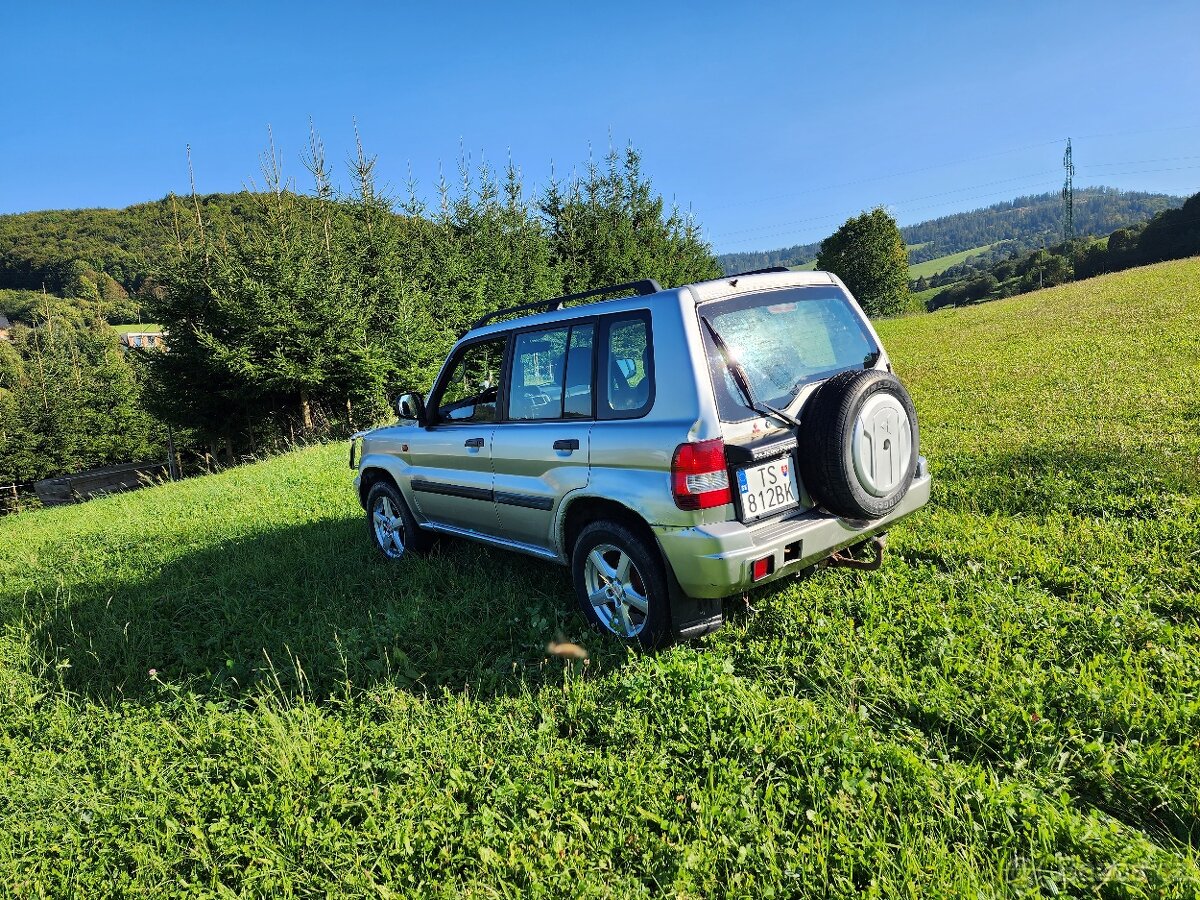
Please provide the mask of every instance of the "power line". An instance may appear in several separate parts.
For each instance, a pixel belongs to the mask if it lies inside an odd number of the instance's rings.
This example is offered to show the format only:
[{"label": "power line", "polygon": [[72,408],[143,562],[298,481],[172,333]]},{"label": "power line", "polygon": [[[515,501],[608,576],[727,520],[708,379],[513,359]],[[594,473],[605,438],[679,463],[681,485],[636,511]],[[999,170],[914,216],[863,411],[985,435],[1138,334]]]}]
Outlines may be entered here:
[{"label": "power line", "polygon": [[[914,197],[898,201],[887,201],[883,204],[890,207],[905,206],[918,201],[952,195],[1000,184],[1014,184],[1012,183],[1032,184],[1035,179],[1040,186],[1048,176],[1046,172],[1041,172],[965,186],[961,188]],[[806,223],[836,217],[841,213],[833,213],[799,220],[791,220],[753,228],[719,232],[712,236],[719,237],[783,228],[790,225]],[[993,196],[997,194],[1007,194],[1008,190],[983,196]],[[975,199],[968,197],[963,200]]]},{"label": "power line", "polygon": [[[1061,138],[1009,148],[975,156],[887,174],[816,186],[786,194],[774,194],[768,197],[754,198],[706,207],[709,212],[768,202],[777,202],[820,192],[896,178],[1043,147],[1062,142]],[[1178,131],[1200,128],[1200,123],[1183,124],[1142,129],[1131,129],[1083,135],[1083,139]],[[1153,162],[1183,160],[1191,159],[1196,157],[1183,156],[1155,159],[1092,164],[1079,167],[1082,172],[1127,165],[1140,165]],[[1178,171],[1192,167],[1180,167],[1176,169],[1164,169],[1124,172],[1096,172],[1100,175],[1148,174],[1158,172]],[[782,225],[773,225],[755,229],[746,229],[716,233],[716,237],[777,229]],[[801,220],[807,222],[833,218],[836,214]]]},{"label": "power line", "polygon": [[[752,229],[737,233],[745,234],[751,231],[762,231],[766,229],[774,229],[764,234],[758,234],[756,239],[764,239],[795,232],[793,225],[843,217],[846,213],[840,212],[787,223],[779,223],[759,229]],[[1001,197],[1011,197],[1011,189],[961,198],[963,202]],[[905,207],[908,213],[943,207],[944,203],[933,204],[917,207],[908,207],[909,201],[886,204],[891,207]],[[1025,189],[1032,190],[1039,188],[1046,190],[1053,188],[1058,182],[1042,180]],[[736,232],[726,232],[707,236],[711,239],[730,235]],[[725,251],[729,252],[752,252],[750,251]],[[957,213],[947,213],[952,216]]]},{"label": "power line", "polygon": [[[759,228],[717,233],[707,237],[711,239],[740,234],[758,233],[756,239],[766,239],[791,233],[795,230],[790,226],[836,218],[844,213],[831,214],[769,225]],[[1096,173],[1109,177],[1195,170],[1200,169],[1200,165],[1132,170],[1114,172]],[[961,198],[964,202],[1008,195],[1007,190]],[[1010,180],[1006,179],[995,182],[987,182],[945,193],[955,193],[996,183],[1003,183]],[[944,204],[934,204],[921,207],[908,208],[907,212],[911,213],[940,207]],[[892,207],[905,207],[914,200],[923,198],[910,198],[909,200],[885,204]],[[1038,187],[1051,187],[1054,183],[1031,185],[1025,190],[1032,190]],[[1098,163],[1091,165],[1077,167],[1081,170],[1087,170],[1106,164]],[[1135,161],[1123,161],[1111,165],[1131,164]],[[1187,159],[1200,157],[1175,157],[1163,159]],[[731,250],[723,252],[755,252],[743,250]],[[1023,180],[1028,176],[1023,176],[1012,180]],[[794,243],[805,243],[795,239]],[[940,196],[936,194],[927,196]]]},{"label": "power line", "polygon": [[1145,160],[1131,160],[1091,164],[1079,167],[1085,169],[1105,168],[1126,165],[1136,165],[1187,160],[1200,159],[1198,155],[1183,156],[1151,159]]},{"label": "power line", "polygon": [[973,162],[1061,143],[1061,139],[1047,141],[993,152],[973,157],[945,162],[908,170],[837,183],[822,185],[787,194],[775,194],[768,197],[755,198],[707,207],[712,211],[765,202],[773,202],[828,190],[832,190],[900,177]]}]

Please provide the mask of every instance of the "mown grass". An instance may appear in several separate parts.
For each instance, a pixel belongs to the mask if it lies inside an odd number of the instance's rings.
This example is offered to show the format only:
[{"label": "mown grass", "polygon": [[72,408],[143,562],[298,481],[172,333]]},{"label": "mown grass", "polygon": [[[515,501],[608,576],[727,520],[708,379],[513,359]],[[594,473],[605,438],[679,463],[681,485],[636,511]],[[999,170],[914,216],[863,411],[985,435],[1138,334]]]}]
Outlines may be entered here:
[{"label": "mown grass", "polygon": [[930,300],[953,285],[943,285],[937,287],[931,288],[921,291],[912,291],[911,294],[913,299],[919,306],[922,309],[926,308]]},{"label": "mown grass", "polygon": [[909,278],[913,280],[923,277],[928,277],[940,273],[953,266],[961,263],[969,257],[986,251],[993,245],[989,244],[942,256],[909,266]]},{"label": "mown grass", "polygon": [[[461,544],[447,545],[431,559],[390,566],[371,554],[340,446],[302,452],[210,477],[0,522],[0,894],[20,896],[781,896],[1196,896],[1200,889],[1200,337],[1200,259],[1141,269],[985,305],[882,323],[880,330],[915,399],[937,484],[933,506],[893,530],[892,552],[878,573],[831,570],[763,592],[718,635],[655,655],[629,653],[582,630],[562,569]],[[588,665],[545,658],[545,642],[559,634],[588,645]]]}]

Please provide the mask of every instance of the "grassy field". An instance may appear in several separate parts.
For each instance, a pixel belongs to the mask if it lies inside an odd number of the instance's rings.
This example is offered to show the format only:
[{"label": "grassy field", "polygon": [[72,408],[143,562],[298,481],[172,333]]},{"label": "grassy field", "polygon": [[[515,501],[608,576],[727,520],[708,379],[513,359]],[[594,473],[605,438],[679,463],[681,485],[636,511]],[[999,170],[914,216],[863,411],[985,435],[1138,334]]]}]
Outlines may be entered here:
[{"label": "grassy field", "polygon": [[909,266],[909,278],[913,280],[923,277],[927,277],[937,274],[963,262],[968,257],[985,251],[993,245],[985,245],[980,247],[973,248],[953,254],[949,254]]},{"label": "grassy field", "polygon": [[[0,522],[0,896],[718,897],[965,896],[1197,897],[1200,883],[1200,259],[1144,268],[993,303],[881,323],[881,332],[914,396],[937,485],[933,505],[894,530],[887,564],[874,574],[833,569],[762,592],[717,635],[655,655],[632,653],[583,631],[563,569],[455,543],[428,560],[389,565],[372,554],[340,446],[313,449],[222,474]],[[592,652],[586,664],[544,656],[548,639],[577,639]]]},{"label": "grassy field", "polygon": [[912,297],[924,308],[931,299],[952,285],[943,285],[936,287],[927,289],[923,291],[912,291]]},{"label": "grassy field", "polygon": [[147,332],[159,332],[162,330],[160,324],[140,323],[138,324],[126,324],[110,326],[115,333],[120,334],[125,334]]}]

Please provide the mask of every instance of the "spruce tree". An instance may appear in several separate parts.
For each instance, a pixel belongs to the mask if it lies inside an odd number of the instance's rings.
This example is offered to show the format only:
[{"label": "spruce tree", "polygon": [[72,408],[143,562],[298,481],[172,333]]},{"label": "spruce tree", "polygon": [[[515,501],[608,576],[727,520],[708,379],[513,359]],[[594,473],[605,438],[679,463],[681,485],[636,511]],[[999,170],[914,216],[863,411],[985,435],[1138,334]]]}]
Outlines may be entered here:
[{"label": "spruce tree", "polygon": [[630,146],[623,155],[612,149],[606,156],[604,167],[590,161],[584,176],[564,185],[553,179],[541,198],[540,209],[548,224],[553,262],[561,269],[565,290],[571,292],[644,278],[654,278],[667,287],[720,276],[721,269],[691,218],[673,208],[667,213],[663,197],[654,193],[650,180],[642,174],[640,155]]}]

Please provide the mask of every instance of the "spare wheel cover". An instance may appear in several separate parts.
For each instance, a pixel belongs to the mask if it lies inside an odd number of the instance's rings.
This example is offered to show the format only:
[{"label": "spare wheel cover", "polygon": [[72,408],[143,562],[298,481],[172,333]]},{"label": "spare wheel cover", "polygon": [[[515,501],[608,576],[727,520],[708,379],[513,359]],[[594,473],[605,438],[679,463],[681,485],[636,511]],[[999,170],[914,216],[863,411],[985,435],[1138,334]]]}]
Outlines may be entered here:
[{"label": "spare wheel cover", "polygon": [[882,390],[869,397],[859,410],[854,423],[851,450],[854,472],[858,482],[865,491],[876,497],[884,497],[896,490],[907,477],[912,453],[912,429],[907,412],[899,398],[889,391]]}]

